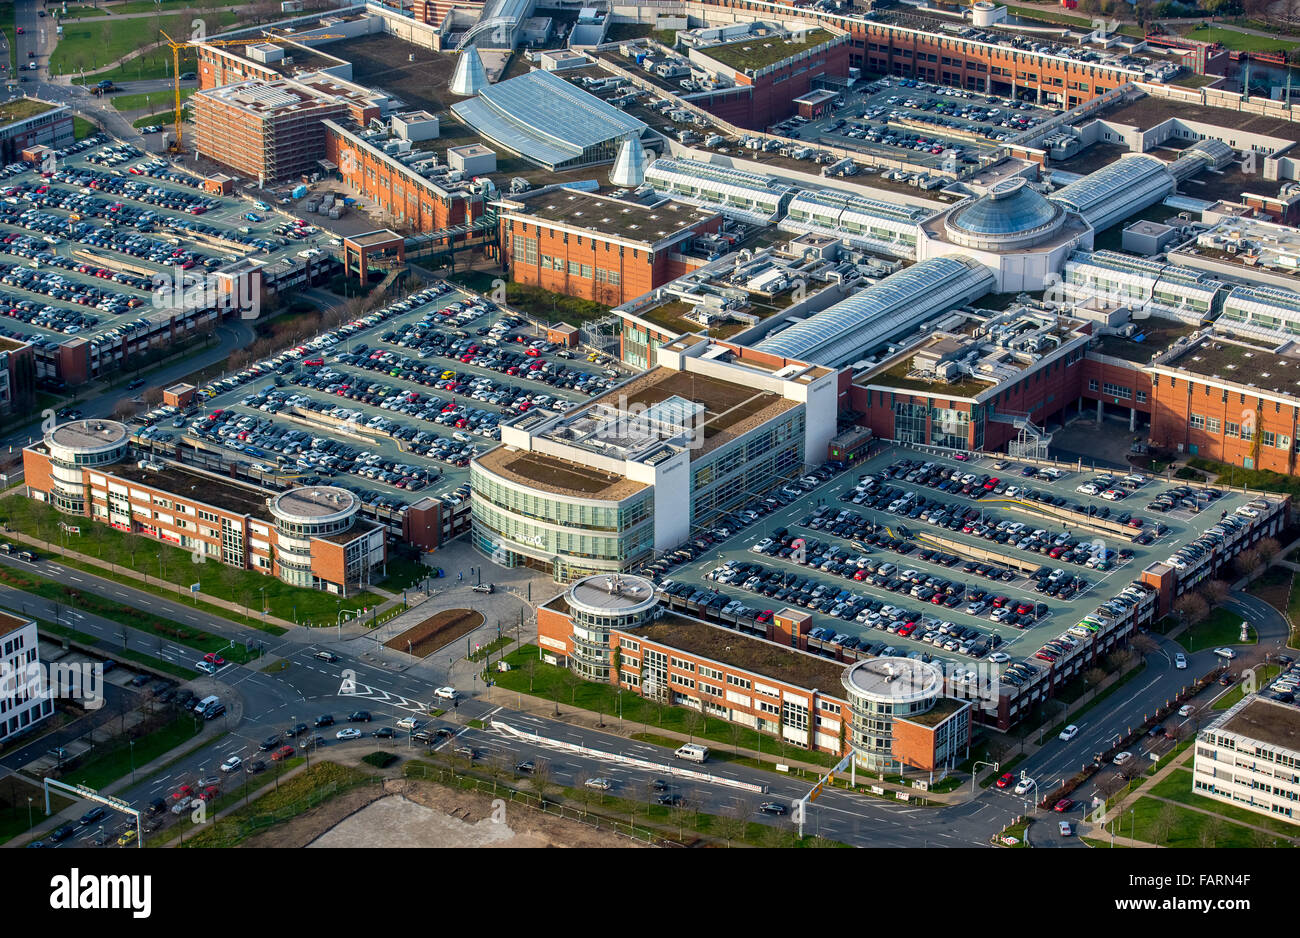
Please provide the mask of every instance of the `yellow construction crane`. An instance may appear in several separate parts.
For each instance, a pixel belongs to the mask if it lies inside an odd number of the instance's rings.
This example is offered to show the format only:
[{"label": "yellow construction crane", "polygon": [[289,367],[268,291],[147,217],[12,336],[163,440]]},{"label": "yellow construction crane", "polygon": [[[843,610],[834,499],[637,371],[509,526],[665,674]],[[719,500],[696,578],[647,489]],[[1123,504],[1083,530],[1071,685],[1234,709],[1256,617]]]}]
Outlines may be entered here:
[{"label": "yellow construction crane", "polygon": [[[173,54],[174,112],[175,137],[173,141],[168,147],[169,152],[178,153],[183,151],[182,140],[182,119],[183,115],[180,90],[179,52],[184,48],[204,46],[236,46],[291,41],[296,37],[276,35],[268,35],[250,39],[176,41],[164,31],[159,30]],[[310,40],[347,38],[340,34],[314,35],[305,38]]]}]

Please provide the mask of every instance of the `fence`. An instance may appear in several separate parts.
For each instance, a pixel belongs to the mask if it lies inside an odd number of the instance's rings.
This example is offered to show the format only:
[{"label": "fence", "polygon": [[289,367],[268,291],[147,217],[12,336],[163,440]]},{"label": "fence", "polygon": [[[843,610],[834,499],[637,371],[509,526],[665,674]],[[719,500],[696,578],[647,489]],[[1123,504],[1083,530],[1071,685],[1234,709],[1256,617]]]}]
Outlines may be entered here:
[{"label": "fence", "polygon": [[497,798],[503,798],[513,804],[519,804],[550,816],[579,822],[595,829],[612,831],[640,842],[650,844],[662,839],[662,835],[650,830],[587,811],[552,802],[494,781],[490,782],[476,777],[457,774],[454,770],[428,766],[422,763],[411,763],[406,766],[406,777],[417,777],[481,794],[487,794]]},{"label": "fence", "polygon": [[385,780],[381,777],[375,776],[346,782],[332,782],[324,786],[313,790],[311,794],[305,798],[268,813],[254,814],[244,818],[230,817],[214,822],[213,831],[223,822],[236,824],[237,839],[242,840],[253,834],[282,822],[290,820],[315,807],[334,796],[367,785],[381,785]]}]

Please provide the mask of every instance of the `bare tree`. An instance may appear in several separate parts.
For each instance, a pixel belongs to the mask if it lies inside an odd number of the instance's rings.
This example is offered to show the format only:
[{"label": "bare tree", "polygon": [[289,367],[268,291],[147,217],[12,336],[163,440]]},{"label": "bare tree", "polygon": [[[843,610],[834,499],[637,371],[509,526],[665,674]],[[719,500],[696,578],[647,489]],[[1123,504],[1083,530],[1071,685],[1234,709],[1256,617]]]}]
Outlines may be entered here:
[{"label": "bare tree", "polygon": [[1209,606],[1201,596],[1195,593],[1186,593],[1175,601],[1173,605],[1174,610],[1186,625],[1194,625],[1204,620],[1209,612]]},{"label": "bare tree", "polygon": [[752,799],[745,797],[738,797],[719,815],[716,826],[719,833],[730,847],[733,841],[744,841],[749,819],[756,810]]},{"label": "bare tree", "polygon": [[1098,667],[1094,667],[1087,670],[1084,675],[1085,682],[1092,688],[1097,687],[1107,676],[1105,671]]},{"label": "bare tree", "polygon": [[1230,587],[1228,583],[1219,579],[1215,579],[1208,582],[1201,587],[1200,592],[1208,604],[1212,608],[1219,606],[1227,599],[1230,593]]},{"label": "bare tree", "polygon": [[1248,578],[1252,577],[1262,566],[1261,552],[1257,549],[1248,549],[1241,552],[1235,560],[1235,567],[1242,576]]},{"label": "bare tree", "polygon": [[528,776],[528,783],[537,795],[542,806],[546,804],[549,794],[557,788],[556,784],[551,777],[549,764],[543,761],[536,761],[534,767],[534,771]]},{"label": "bare tree", "polygon": [[1167,839],[1172,830],[1176,817],[1176,810],[1172,805],[1164,803],[1153,820],[1151,832],[1154,843],[1158,846]]},{"label": "bare tree", "polygon": [[1200,839],[1200,846],[1204,849],[1212,849],[1216,846],[1223,829],[1223,822],[1217,815],[1213,815],[1206,822],[1201,832]]},{"label": "bare tree", "polygon": [[695,735],[700,731],[701,716],[698,712],[692,709],[688,709],[685,715],[685,723],[688,733],[690,742],[693,742]]},{"label": "bare tree", "polygon": [[1131,643],[1132,649],[1144,657],[1153,653],[1158,650],[1159,646],[1157,642],[1147,634],[1140,634],[1135,637]]},{"label": "bare tree", "polygon": [[1267,566],[1271,564],[1281,551],[1281,544],[1275,539],[1270,537],[1260,540],[1255,548],[1263,565]]}]

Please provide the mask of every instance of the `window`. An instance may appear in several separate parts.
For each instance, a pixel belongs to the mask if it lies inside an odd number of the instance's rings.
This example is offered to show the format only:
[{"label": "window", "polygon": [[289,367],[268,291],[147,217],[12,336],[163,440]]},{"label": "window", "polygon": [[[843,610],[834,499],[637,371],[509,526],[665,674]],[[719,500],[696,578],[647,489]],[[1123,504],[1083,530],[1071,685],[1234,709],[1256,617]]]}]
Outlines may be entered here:
[{"label": "window", "polygon": [[1205,416],[1194,413],[1190,415],[1190,424],[1193,429],[1205,429]]},{"label": "window", "polygon": [[1234,422],[1228,421],[1225,424],[1225,436],[1235,438],[1240,435],[1240,428],[1238,424]]},{"label": "window", "polygon": [[1221,430],[1221,419],[1212,417],[1207,419],[1207,430],[1212,434],[1219,435]]},{"label": "window", "polygon": [[747,679],[741,678],[737,676],[728,674],[726,678],[726,683],[746,689],[751,689],[751,682]]},{"label": "window", "polygon": [[538,239],[519,236],[515,236],[516,252],[520,257],[520,262],[531,266],[538,264]]},{"label": "window", "polygon": [[1098,391],[1098,381],[1095,379],[1089,379],[1088,386],[1089,391],[1095,392]]},{"label": "window", "polygon": [[1136,400],[1139,404],[1148,402],[1148,393],[1142,390],[1136,391]]}]

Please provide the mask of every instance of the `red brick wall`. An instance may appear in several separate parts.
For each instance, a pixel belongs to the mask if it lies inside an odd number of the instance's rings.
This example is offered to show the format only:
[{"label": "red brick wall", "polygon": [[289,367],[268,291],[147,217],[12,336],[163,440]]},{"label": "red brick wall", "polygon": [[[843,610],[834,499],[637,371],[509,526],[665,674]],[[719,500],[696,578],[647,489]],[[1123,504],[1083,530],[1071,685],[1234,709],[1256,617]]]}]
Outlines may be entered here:
[{"label": "red brick wall", "polygon": [[[591,234],[577,235],[544,227],[515,218],[504,218],[502,222],[502,240],[506,247],[506,261],[512,280],[611,306],[627,302],[704,264],[703,258],[697,264],[670,258],[673,249],[660,250],[654,257],[646,249],[621,246]],[[537,242],[537,265],[522,263],[523,252],[514,249],[516,237],[536,238]],[[720,230],[722,219],[716,216],[693,227],[699,233]],[[619,276],[619,285],[596,281],[596,269],[616,272]],[[569,261],[590,267],[593,275],[589,278],[567,272]],[[561,258],[564,270],[545,269],[541,265],[541,256]]]},{"label": "red brick wall", "polygon": [[201,91],[254,78],[258,78],[270,81],[278,80],[281,76],[271,68],[246,60],[234,60],[212,51],[200,49],[198,61],[198,86]]},{"label": "red brick wall", "polygon": [[314,537],[311,541],[311,571],[317,577],[332,583],[343,583],[345,578],[345,562],[344,545]]},{"label": "red brick wall", "polygon": [[24,482],[33,490],[48,494],[53,486],[50,460],[47,455],[24,449],[23,454]]},{"label": "red brick wall", "polygon": [[[1103,393],[1103,389],[1107,383],[1132,389],[1133,395],[1129,400],[1120,399],[1120,405],[1132,407],[1143,413],[1151,414],[1151,380],[1148,374],[1138,369],[1138,365],[1120,366],[1093,360],[1085,360],[1082,375],[1082,382],[1079,394],[1087,400],[1103,400],[1109,403],[1114,403],[1116,399]],[[1097,381],[1097,391],[1090,390],[1089,381]],[[1145,401],[1138,402],[1138,392],[1145,393]]]},{"label": "red brick wall", "polygon": [[[418,184],[402,173],[353,144],[350,140],[326,128],[325,137],[325,158],[338,166],[345,181],[365,197],[375,200],[382,210],[393,215],[400,226],[422,232],[435,231],[470,220],[466,218],[466,202],[462,199],[442,196]],[[481,213],[481,203],[472,203],[471,212],[475,218]]]},{"label": "red brick wall", "polygon": [[[1290,474],[1295,471],[1294,445],[1300,408],[1259,398],[1244,390],[1226,390],[1226,397],[1223,389],[1183,377],[1174,379],[1161,374],[1152,392],[1151,444],[1177,449],[1181,443],[1182,450],[1210,459],[1241,466],[1251,459],[1255,460],[1254,468]],[[1256,458],[1254,440],[1229,437],[1224,431],[1228,421],[1244,426],[1253,421],[1259,433],[1267,431],[1292,438],[1292,445],[1285,449],[1261,444]],[[1207,429],[1196,429],[1190,425],[1192,413],[1207,418]],[[1216,435],[1208,431],[1208,417],[1220,420],[1220,432]]]}]

